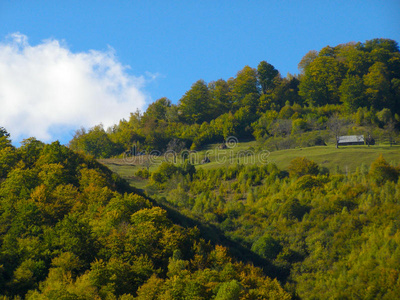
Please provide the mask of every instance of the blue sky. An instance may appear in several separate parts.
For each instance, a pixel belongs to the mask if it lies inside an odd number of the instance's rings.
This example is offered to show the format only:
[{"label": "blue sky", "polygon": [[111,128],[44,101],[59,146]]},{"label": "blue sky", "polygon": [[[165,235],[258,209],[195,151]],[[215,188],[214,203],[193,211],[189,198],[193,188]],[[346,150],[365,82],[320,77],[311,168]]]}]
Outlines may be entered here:
[{"label": "blue sky", "polygon": [[[202,78],[207,82],[221,78],[226,79],[233,76],[247,64],[255,68],[260,61],[265,60],[275,66],[284,77],[288,73],[298,73],[297,64],[308,51],[352,41],[363,41],[375,38],[389,38],[400,42],[400,1],[192,1],[12,1],[0,0],[0,40],[8,68],[14,72],[16,66],[10,66],[9,60],[19,60],[21,67],[28,57],[43,57],[33,63],[29,70],[36,70],[33,75],[23,79],[25,83],[40,76],[40,62],[52,60],[50,78],[59,77],[57,84],[50,95],[54,95],[64,80],[62,66],[79,61],[79,66],[85,65],[94,72],[88,78],[97,77],[96,70],[105,67],[97,59],[108,60],[106,66],[110,71],[115,66],[121,69],[117,77],[110,73],[98,75],[104,79],[90,91],[74,89],[84,95],[89,94],[118,105],[123,102],[120,111],[110,106],[106,111],[114,111],[107,120],[100,120],[106,113],[94,111],[88,122],[73,114],[79,114],[79,107],[66,116],[74,121],[61,121],[49,120],[47,125],[28,131],[21,127],[14,132],[15,139],[36,135],[47,141],[58,139],[66,143],[71,137],[71,131],[82,126],[89,127],[101,121],[107,126],[129,116],[129,112],[138,108],[145,109],[148,103],[164,96],[176,103],[195,81]],[[30,127],[28,120],[35,122],[46,117],[40,115],[30,118],[28,110],[21,114],[15,107],[12,122],[6,113],[0,113],[0,126],[5,123],[12,134],[19,118],[24,118],[26,127]],[[108,94],[102,98],[99,86],[109,84],[119,86],[117,90],[103,92]],[[15,93],[4,93],[0,92],[0,103],[7,101],[10,108]],[[126,80],[130,97],[138,96],[138,101],[120,100],[116,98],[125,96]],[[5,48],[14,43],[14,56],[5,56]],[[46,104],[51,106],[50,100],[42,104],[41,109],[52,111]],[[22,56],[23,51],[27,52],[28,47],[34,54]],[[72,106],[85,101],[83,96],[76,104],[69,100]],[[57,51],[58,56],[48,56],[52,50]],[[41,98],[41,91],[35,91],[36,98]],[[60,57],[64,57],[65,63],[59,65]],[[14,78],[3,71],[4,78]],[[69,74],[78,74],[75,67]],[[40,83],[46,87],[48,78]],[[47,134],[39,133],[35,131],[47,130]],[[21,106],[25,107],[25,100],[21,101]],[[18,94],[20,100],[26,96]],[[91,109],[88,104],[83,110]],[[97,106],[104,106],[101,100]],[[54,104],[58,103],[56,94]],[[35,101],[26,100],[30,104]]]}]

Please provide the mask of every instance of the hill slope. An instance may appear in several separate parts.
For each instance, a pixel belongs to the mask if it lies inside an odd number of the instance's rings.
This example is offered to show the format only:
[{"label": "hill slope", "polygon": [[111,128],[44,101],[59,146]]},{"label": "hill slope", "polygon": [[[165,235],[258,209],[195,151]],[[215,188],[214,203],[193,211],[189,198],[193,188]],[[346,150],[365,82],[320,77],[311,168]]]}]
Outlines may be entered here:
[{"label": "hill slope", "polygon": [[[270,163],[274,163],[281,169],[287,169],[291,160],[297,157],[305,157],[318,163],[320,166],[328,168],[332,174],[338,171],[345,172],[353,172],[362,165],[369,166],[381,153],[387,161],[396,165],[400,163],[400,146],[360,146],[344,146],[337,149],[334,145],[324,146],[320,146],[283,150],[262,153],[263,149],[254,150],[257,146],[257,142],[244,142],[238,144],[233,148],[223,149],[219,149],[219,144],[211,144],[196,152],[192,155],[196,168],[213,169],[223,166],[232,166],[238,163],[246,165],[259,165],[260,163],[260,154],[265,156],[261,162],[261,164]],[[136,177],[135,173],[139,170],[148,166],[146,157],[137,157],[136,161],[132,156],[125,159],[100,159],[99,161],[128,181],[134,186],[138,188],[143,188],[147,183],[140,178]],[[155,171],[163,161],[172,161],[171,157],[152,157],[153,162],[150,166],[150,171]],[[206,156],[210,158],[210,163],[206,164],[201,164],[201,160]],[[182,159],[177,158],[177,162],[182,164]]]},{"label": "hill slope", "polygon": [[[132,178],[132,184],[139,182],[159,203],[164,203],[206,227],[216,228],[213,239],[223,235],[236,244],[235,249],[244,248],[264,259],[265,269],[275,270],[284,281],[286,289],[303,299],[346,299],[355,296],[361,299],[395,299],[400,292],[400,225],[399,221],[400,207],[400,166],[395,167],[377,153],[384,153],[388,161],[399,163],[399,147],[345,147],[338,149],[331,147],[314,147],[309,148],[272,152],[268,158],[288,167],[288,172],[271,163],[259,164],[254,163],[238,164],[236,156],[231,163],[219,164],[215,161],[205,165],[198,165],[195,173],[186,163],[182,165],[167,163],[152,167],[149,173],[142,171],[137,174],[150,179],[143,179],[137,176]],[[325,170],[307,158],[292,160],[298,154],[320,161],[331,168],[331,174],[327,175]],[[132,167],[113,165],[116,170],[123,167],[125,172],[132,172],[141,166]],[[237,146],[237,155],[241,150],[251,148],[250,144]],[[341,163],[340,170],[334,170],[337,163]],[[250,158],[242,157],[239,162]]]},{"label": "hill slope", "polygon": [[234,297],[267,297],[277,299],[290,299],[290,295],[284,291],[277,281],[263,275],[262,270],[251,265],[235,262],[224,247],[211,245],[199,237],[199,231],[195,228],[184,228],[173,223],[168,217],[166,211],[153,204],[151,200],[137,193],[115,174],[93,159],[75,153],[57,142],[46,145],[32,138],[16,150],[7,139],[3,139],[0,148],[0,291],[2,299],[91,299],[204,299]]}]

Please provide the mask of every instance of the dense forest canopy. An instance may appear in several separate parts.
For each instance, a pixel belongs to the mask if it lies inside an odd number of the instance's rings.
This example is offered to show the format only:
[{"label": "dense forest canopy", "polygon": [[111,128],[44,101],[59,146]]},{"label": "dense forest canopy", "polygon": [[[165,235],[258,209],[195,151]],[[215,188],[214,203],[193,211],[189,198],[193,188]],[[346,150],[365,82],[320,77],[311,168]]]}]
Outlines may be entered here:
[{"label": "dense forest canopy", "polygon": [[92,158],[78,154],[56,142],[47,145],[33,138],[24,141],[18,150],[11,145],[7,132],[1,127],[0,146],[0,298],[5,299],[78,299],[219,299],[258,299],[262,298],[279,299],[290,299],[290,295],[282,289],[278,281],[265,276],[260,268],[234,261],[225,247],[213,246],[201,239],[197,228],[186,228],[174,224],[163,209],[154,205],[150,199],[136,193],[120,178]]},{"label": "dense forest canopy", "polygon": [[274,164],[221,166],[213,169],[199,169],[189,177],[182,169],[166,162],[153,172],[138,171],[138,175],[149,178],[149,189],[153,187],[154,197],[175,207],[188,216],[215,227],[231,239],[269,262],[268,268],[283,282],[286,289],[301,299],[396,299],[400,292],[400,163],[395,167],[380,156],[369,166],[361,164],[354,173],[330,172],[304,157],[299,157],[291,161],[287,170],[279,170]]},{"label": "dense forest canopy", "polygon": [[[327,46],[318,52],[314,50],[307,53],[299,63],[300,74],[283,77],[275,67],[266,61],[260,62],[256,69],[246,65],[235,77],[227,80],[221,79],[207,83],[203,80],[196,81],[175,106],[168,98],[162,98],[151,104],[143,114],[139,112],[131,113],[129,120],[122,120],[116,125],[105,130],[102,126],[96,126],[88,130],[82,129],[76,132],[69,145],[72,149],[85,152],[100,158],[115,156],[131,148],[133,144],[140,143],[142,149],[165,151],[170,140],[177,139],[185,143],[186,147],[195,150],[208,143],[221,142],[229,136],[235,136],[239,139],[257,139],[271,150],[301,146],[316,145],[329,142],[329,138],[324,133],[329,127],[329,119],[335,114],[349,125],[343,133],[367,135],[375,139],[383,137],[391,142],[399,128],[400,116],[400,52],[397,42],[389,39],[375,39],[364,42],[341,44],[334,47]],[[301,140],[300,134],[306,132],[315,132],[317,129],[320,135],[310,133],[306,140]]]}]

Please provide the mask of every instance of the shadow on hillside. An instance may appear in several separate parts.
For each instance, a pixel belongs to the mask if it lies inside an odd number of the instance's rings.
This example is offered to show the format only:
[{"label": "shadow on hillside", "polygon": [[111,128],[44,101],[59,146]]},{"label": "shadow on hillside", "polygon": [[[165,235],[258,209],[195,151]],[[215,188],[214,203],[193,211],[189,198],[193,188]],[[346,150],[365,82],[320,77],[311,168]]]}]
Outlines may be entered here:
[{"label": "shadow on hillside", "polygon": [[265,275],[271,278],[275,278],[283,284],[285,284],[289,275],[289,271],[275,266],[269,261],[256,254],[237,242],[232,240],[224,235],[223,231],[213,225],[208,224],[204,224],[199,221],[184,215],[177,210],[166,203],[161,203],[145,195],[142,191],[130,186],[132,192],[139,194],[151,201],[154,205],[162,208],[167,211],[168,217],[176,224],[186,228],[191,227],[197,227],[200,232],[200,236],[214,245],[220,245],[228,248],[231,255],[238,261],[251,264],[262,269]]}]

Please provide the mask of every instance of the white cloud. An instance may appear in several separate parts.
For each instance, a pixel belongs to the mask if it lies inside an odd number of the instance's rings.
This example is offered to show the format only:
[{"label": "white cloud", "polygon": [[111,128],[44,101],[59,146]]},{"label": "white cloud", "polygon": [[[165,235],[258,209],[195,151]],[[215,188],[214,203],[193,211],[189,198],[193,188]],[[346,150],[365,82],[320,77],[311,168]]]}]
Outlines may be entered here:
[{"label": "white cloud", "polygon": [[127,74],[127,67],[122,65],[115,57],[113,49],[104,52],[92,50],[88,52],[78,53],[73,53],[66,47],[56,40],[47,40],[36,46],[31,46],[26,36],[18,33],[9,36],[6,42],[0,43],[0,126],[5,127],[14,140],[32,136],[47,142],[60,138],[53,135],[54,131],[63,133],[63,129],[68,130],[82,126],[89,127],[102,123],[106,127],[117,123],[120,119],[129,117],[129,113],[138,109],[142,110],[146,102],[147,98],[142,89],[146,81],[143,76],[137,77]]}]

